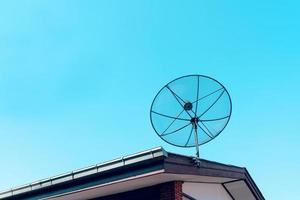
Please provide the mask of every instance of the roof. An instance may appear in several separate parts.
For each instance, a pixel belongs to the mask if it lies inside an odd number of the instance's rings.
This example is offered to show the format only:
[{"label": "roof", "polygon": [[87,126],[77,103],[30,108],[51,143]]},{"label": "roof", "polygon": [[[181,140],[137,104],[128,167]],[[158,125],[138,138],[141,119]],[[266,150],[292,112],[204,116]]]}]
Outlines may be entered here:
[{"label": "roof", "polygon": [[114,193],[128,191],[138,187],[145,187],[165,181],[180,180],[185,181],[192,180],[196,181],[215,182],[221,183],[230,195],[239,195],[236,189],[238,184],[238,186],[248,190],[255,199],[262,200],[265,199],[248,172],[246,168],[229,165],[201,159],[201,167],[195,167],[191,161],[192,157],[167,152],[161,147],[157,147],[149,150],[126,156],[113,160],[63,174],[0,192],[0,199],[56,199],[58,200],[67,195],[74,199],[76,195],[90,195],[89,198],[97,194],[108,195]]}]

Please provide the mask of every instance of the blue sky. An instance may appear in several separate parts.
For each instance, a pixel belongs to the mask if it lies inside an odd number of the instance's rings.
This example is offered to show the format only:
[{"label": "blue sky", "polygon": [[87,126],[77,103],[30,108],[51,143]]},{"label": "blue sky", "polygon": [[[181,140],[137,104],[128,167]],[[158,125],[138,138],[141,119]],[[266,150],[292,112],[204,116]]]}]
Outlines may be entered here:
[{"label": "blue sky", "polygon": [[152,100],[162,86],[176,77],[189,74],[204,74],[215,78],[224,84],[231,96],[233,103],[233,111],[231,120],[223,133],[211,142],[201,147],[201,156],[207,159],[246,167],[267,199],[277,200],[297,198],[300,194],[298,186],[300,163],[299,149],[300,141],[299,127],[300,113],[300,57],[300,22],[299,1],[151,1],[45,1],[0,1],[0,153],[1,157],[0,174],[0,189],[2,190],[132,153],[157,146],[163,146],[166,150],[189,155],[194,154],[194,149],[185,149],[174,147],[162,141],[155,133],[150,124],[149,111]]}]

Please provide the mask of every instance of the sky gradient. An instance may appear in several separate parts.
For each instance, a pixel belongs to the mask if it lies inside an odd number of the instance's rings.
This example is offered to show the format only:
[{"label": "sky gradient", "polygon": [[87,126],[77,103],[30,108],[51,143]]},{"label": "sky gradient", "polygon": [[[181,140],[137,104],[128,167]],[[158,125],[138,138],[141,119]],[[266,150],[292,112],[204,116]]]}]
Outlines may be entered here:
[{"label": "sky gradient", "polygon": [[227,127],[216,139],[200,148],[202,158],[246,167],[266,198],[274,200],[294,199],[300,196],[299,181],[300,158],[299,154],[300,88],[300,22],[299,1],[155,1],[117,1],[113,0],[101,1],[0,1],[0,190],[6,189],[147,149],[161,145],[168,151],[190,155],[195,153],[194,149],[184,149],[172,146],[162,141],[155,133],[150,124],[149,113],[151,103],[158,90],[168,82],[182,75],[201,74],[210,76],[221,82],[230,93],[233,104],[232,117]]}]

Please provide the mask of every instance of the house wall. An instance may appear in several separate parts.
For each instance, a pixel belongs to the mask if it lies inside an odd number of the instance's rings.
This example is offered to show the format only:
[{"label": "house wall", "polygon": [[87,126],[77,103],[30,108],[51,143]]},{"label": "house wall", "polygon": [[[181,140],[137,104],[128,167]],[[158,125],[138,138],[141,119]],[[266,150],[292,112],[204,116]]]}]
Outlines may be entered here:
[{"label": "house wall", "polygon": [[215,200],[232,200],[232,199],[226,191],[221,184],[207,183],[200,183],[184,182],[182,186],[182,192],[196,199]]}]

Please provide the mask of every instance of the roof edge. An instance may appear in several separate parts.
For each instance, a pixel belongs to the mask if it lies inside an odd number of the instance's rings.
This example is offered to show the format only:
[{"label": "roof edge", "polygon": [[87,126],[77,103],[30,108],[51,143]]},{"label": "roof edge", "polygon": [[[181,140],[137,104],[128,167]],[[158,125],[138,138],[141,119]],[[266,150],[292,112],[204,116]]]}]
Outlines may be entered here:
[{"label": "roof edge", "polygon": [[46,179],[42,179],[31,183],[16,187],[6,190],[0,191],[0,199],[10,197],[21,194],[41,189],[47,187],[52,186],[68,181],[70,181],[85,177],[92,175],[99,174],[118,168],[126,166],[137,163],[143,161],[150,160],[156,158],[160,158],[168,157],[168,152],[164,150],[161,146],[154,148],[125,156],[105,162],[100,163],[87,167],[79,169],[66,173],[51,177]]}]

